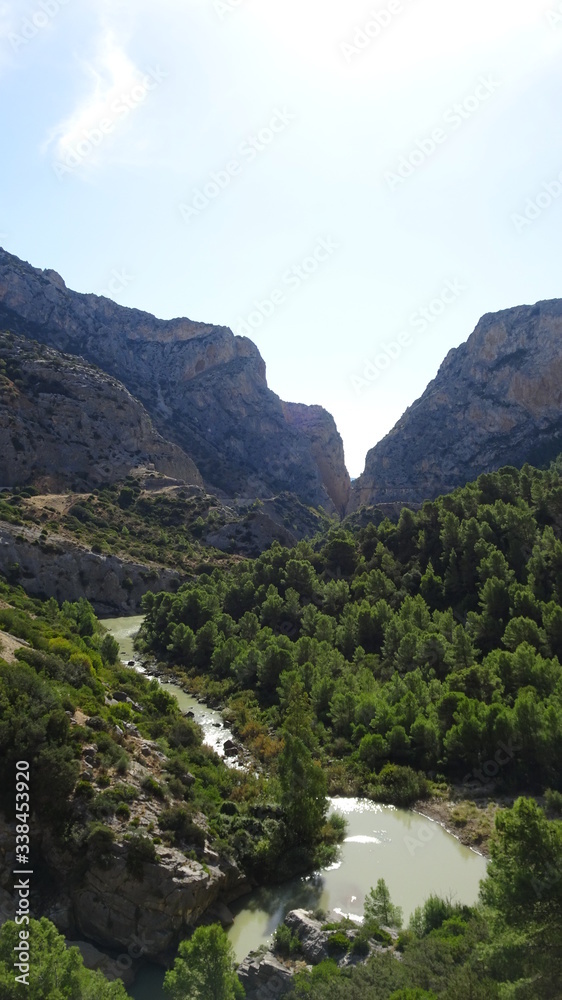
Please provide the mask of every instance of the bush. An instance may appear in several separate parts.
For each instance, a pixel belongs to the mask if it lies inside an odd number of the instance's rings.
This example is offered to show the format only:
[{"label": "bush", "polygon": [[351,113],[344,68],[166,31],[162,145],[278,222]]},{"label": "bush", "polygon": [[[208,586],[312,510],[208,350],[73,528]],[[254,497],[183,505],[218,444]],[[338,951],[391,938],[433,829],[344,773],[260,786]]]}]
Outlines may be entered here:
[{"label": "bush", "polygon": [[292,933],[290,929],[283,923],[277,927],[273,937],[274,945],[274,950],[283,957],[290,957],[302,951],[301,943],[297,935]]},{"label": "bush", "polygon": [[142,834],[135,834],[129,839],[126,866],[128,871],[139,879],[143,879],[144,863],[154,863],[157,859],[157,855],[155,846],[152,839]]},{"label": "bush", "polygon": [[102,823],[92,823],[87,838],[87,847],[94,863],[99,865],[99,867],[109,867],[111,859],[112,849],[115,838],[113,831]]},{"label": "bush", "polygon": [[176,842],[185,842],[193,844],[197,847],[204,848],[205,844],[205,832],[199,825],[195,823],[190,813],[186,807],[182,806],[175,806],[160,813],[159,824],[161,829],[172,831]]},{"label": "bush", "polygon": [[359,957],[363,957],[367,956],[370,950],[369,940],[366,934],[360,933],[354,939],[351,946],[351,953]]},{"label": "bush", "polygon": [[330,935],[327,941],[327,949],[330,955],[348,951],[350,947],[350,940],[343,931],[339,931]]},{"label": "bush", "polygon": [[375,925],[371,925],[368,932],[370,937],[376,941],[387,946],[393,946],[393,938],[387,931]]},{"label": "bush", "polygon": [[422,906],[416,909],[410,918],[409,929],[418,937],[423,937],[436,930],[440,929],[445,922],[457,917],[464,921],[470,918],[471,914],[470,908],[453,902],[431,894]]},{"label": "bush", "polygon": [[230,801],[226,801],[221,804],[220,809],[220,813],[223,815],[233,816],[238,814],[239,811],[236,803]]},{"label": "bush", "polygon": [[150,775],[149,775],[142,779],[141,785],[142,789],[148,794],[152,795],[157,798],[164,800],[165,798],[165,792],[162,786]]},{"label": "bush", "polygon": [[115,766],[117,773],[121,775],[125,775],[129,767],[130,760],[127,753],[123,752],[117,761]]},{"label": "bush", "polygon": [[427,797],[430,792],[429,782],[424,775],[415,771],[411,767],[387,763],[375,780],[373,791],[373,797],[381,801],[405,807],[410,805],[419,799]]},{"label": "bush", "polygon": [[92,785],[90,781],[84,780],[80,780],[77,784],[75,790],[75,796],[84,798],[85,799],[92,799],[94,795],[94,790]]}]

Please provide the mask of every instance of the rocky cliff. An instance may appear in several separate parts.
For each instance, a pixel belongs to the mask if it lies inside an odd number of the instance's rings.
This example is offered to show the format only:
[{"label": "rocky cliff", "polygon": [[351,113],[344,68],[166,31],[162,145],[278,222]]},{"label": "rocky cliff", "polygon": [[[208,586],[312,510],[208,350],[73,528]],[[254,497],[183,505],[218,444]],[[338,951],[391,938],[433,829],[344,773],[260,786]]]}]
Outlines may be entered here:
[{"label": "rocky cliff", "polygon": [[162,474],[173,473],[187,483],[199,484],[203,481],[195,465],[179,447],[167,441],[156,431],[146,410],[117,380],[75,356],[66,355],[27,339],[4,332],[0,336],[0,486],[18,487],[32,485],[54,490],[68,486],[78,490],[86,486],[94,487],[124,478],[134,469],[151,465]]},{"label": "rocky cliff", "polygon": [[0,521],[0,573],[14,584],[21,584],[30,596],[54,598],[61,603],[66,600],[74,601],[83,598],[89,600],[98,615],[106,617],[132,615],[138,612],[141,597],[149,590],[175,591],[181,581],[175,571],[124,560],[112,555],[97,553],[56,533],[49,533],[36,526],[15,525]]},{"label": "rocky cliff", "polygon": [[391,432],[368,453],[364,472],[354,485],[351,509],[386,502],[418,503],[445,493],[478,477],[481,473],[495,470],[505,465],[542,464],[554,458],[562,449],[562,300],[551,300],[485,315],[467,342],[448,354],[437,375],[420,398],[409,408]]},{"label": "rocky cliff", "polygon": [[339,513],[343,515],[349,502],[350,494],[350,481],[345,464],[343,444],[332,415],[320,406],[291,403],[283,403],[283,411],[287,423],[310,441],[312,453],[327,491]]},{"label": "rocky cliff", "polygon": [[94,363],[123,384],[145,406],[160,434],[187,453],[201,472],[207,484],[230,495],[236,492],[246,496],[270,496],[283,490],[293,492],[306,503],[323,506],[332,512],[340,506],[341,491],[349,481],[343,464],[325,480],[317,459],[318,450],[297,421],[287,419],[281,400],[267,386],[264,363],[255,345],[247,338],[234,336],[229,329],[184,319],[160,320],[142,311],[121,307],[103,297],[69,291],[61,277],[51,270],[41,271],[0,249],[0,326]]}]

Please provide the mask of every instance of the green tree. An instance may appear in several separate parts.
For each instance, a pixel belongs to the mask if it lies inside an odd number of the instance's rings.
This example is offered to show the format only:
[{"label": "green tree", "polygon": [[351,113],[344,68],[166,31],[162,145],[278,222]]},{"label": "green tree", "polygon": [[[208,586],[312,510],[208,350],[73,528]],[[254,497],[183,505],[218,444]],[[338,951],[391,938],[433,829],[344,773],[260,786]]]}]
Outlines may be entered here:
[{"label": "green tree", "polygon": [[233,949],[221,925],[215,924],[197,928],[192,937],[180,944],[178,955],[172,969],[167,972],[164,981],[164,990],[172,1000],[243,1000],[244,991],[234,971],[235,960]]},{"label": "green tree", "polygon": [[392,903],[389,890],[385,880],[380,878],[375,887],[371,888],[365,899],[364,908],[364,921],[366,930],[382,926],[401,928],[403,916],[401,908]]},{"label": "green tree", "polygon": [[113,636],[108,633],[104,636],[100,649],[100,651],[103,658],[107,663],[112,664],[117,662],[119,655],[119,645]]},{"label": "green tree", "polygon": [[521,997],[557,997],[562,975],[562,833],[561,824],[547,820],[543,811],[533,799],[519,798],[511,810],[501,810],[496,817],[496,831],[491,843],[491,860],[488,867],[486,880],[481,884],[481,898],[495,910],[496,933],[524,930],[524,935],[518,939],[517,957],[527,978],[541,982],[540,992],[522,992]]},{"label": "green tree", "polygon": [[[4,1000],[127,1000],[127,994],[121,981],[109,983],[100,972],[93,972],[85,969],[78,948],[67,948],[64,938],[49,920],[43,918],[39,921],[31,919],[28,925],[18,927],[14,921],[7,922],[0,931],[0,997]],[[29,962],[28,983],[15,981],[21,970],[14,970],[14,949],[19,943],[29,944]],[[29,932],[28,939],[21,939],[20,931]]]},{"label": "green tree", "polygon": [[278,776],[280,787],[280,801],[286,817],[287,825],[295,841],[310,844],[316,840],[326,817],[328,805],[326,776],[320,764],[314,760],[310,751],[301,739],[286,731],[284,747],[278,759]]}]

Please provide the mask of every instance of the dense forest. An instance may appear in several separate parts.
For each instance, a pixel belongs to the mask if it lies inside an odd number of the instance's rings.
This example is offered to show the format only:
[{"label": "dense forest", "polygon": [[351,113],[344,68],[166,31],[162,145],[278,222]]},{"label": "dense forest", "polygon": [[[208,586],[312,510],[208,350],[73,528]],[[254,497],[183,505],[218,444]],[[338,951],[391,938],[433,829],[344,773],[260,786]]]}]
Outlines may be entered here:
[{"label": "dense forest", "polygon": [[[47,829],[77,865],[109,864],[115,840],[126,845],[128,866],[139,880],[162,846],[173,846],[202,866],[210,848],[262,882],[326,862],[336,849],[343,825],[327,817],[326,792],[352,792],[403,805],[455,786],[467,795],[474,786],[504,793],[515,804],[497,813],[488,869],[477,907],[431,897],[404,928],[389,900],[384,911],[374,907],[354,939],[332,924],[333,944],[364,959],[375,943],[380,952],[344,971],[331,959],[294,977],[294,1000],[558,1000],[562,997],[562,542],[562,488],[560,461],[548,471],[505,468],[413,512],[405,508],[395,524],[378,512],[364,512],[289,551],[277,544],[254,560],[233,560],[231,567],[204,567],[175,593],[146,594],[140,647],[176,673],[193,690],[222,705],[258,765],[246,772],[228,768],[201,740],[201,732],[159,683],[121,665],[116,642],[102,630],[88,602],[32,601],[21,588],[0,582],[0,630],[23,643],[17,650],[0,646],[0,808],[13,820],[15,762],[28,759],[34,776],[34,829]],[[86,1000],[125,997],[121,984],[105,984],[97,973],[89,973],[47,920],[29,925],[35,952],[32,989],[14,983],[11,955],[17,928],[10,920],[0,932],[0,990],[7,1000]],[[215,953],[223,977],[216,989],[223,1000],[241,995],[223,933],[216,927],[185,940],[165,986],[172,1000],[204,996]],[[161,753],[157,774],[134,778],[135,731]],[[298,958],[298,942],[278,931],[278,954]],[[84,748],[94,746],[84,774]],[[157,821],[145,822],[146,803]]]},{"label": "dense forest", "polygon": [[327,767],[332,792],[357,790],[387,801],[406,804],[428,793],[428,780],[484,784],[491,779],[507,790],[540,793],[562,789],[562,678],[559,659],[562,655],[562,487],[559,464],[546,471],[505,468],[424,506],[416,513],[404,508],[396,524],[387,519],[357,527],[339,527],[289,550],[275,544],[256,560],[241,562],[227,573],[217,568],[182,586],[176,594],[146,594],[142,647],[190,676],[192,685],[226,701],[241,733],[266,760],[274,760],[279,748],[278,735],[288,716],[300,712],[302,735],[314,755]]}]

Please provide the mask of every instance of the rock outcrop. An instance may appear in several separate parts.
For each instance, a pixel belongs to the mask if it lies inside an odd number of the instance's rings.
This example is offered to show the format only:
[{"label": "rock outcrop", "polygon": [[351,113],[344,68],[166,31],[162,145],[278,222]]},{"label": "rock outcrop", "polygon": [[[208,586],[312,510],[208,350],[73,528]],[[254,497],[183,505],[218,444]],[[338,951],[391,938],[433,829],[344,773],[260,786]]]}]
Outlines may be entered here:
[{"label": "rock outcrop", "polygon": [[[307,426],[300,430],[297,420],[287,419],[281,400],[267,386],[264,363],[256,346],[247,338],[235,336],[228,328],[182,319],[163,321],[139,310],[120,307],[107,298],[70,291],[56,272],[41,271],[0,249],[0,326],[94,363],[123,384],[145,406],[160,434],[180,447],[193,460],[207,484],[228,494],[268,497],[282,491],[292,491],[304,502],[332,512],[339,507],[348,477],[343,462],[343,451],[335,427],[329,429],[334,438],[329,465],[319,464],[317,443],[309,439]],[[336,466],[338,447],[342,455],[342,468]]]},{"label": "rock outcrop", "polygon": [[240,965],[236,971],[244,989],[246,1000],[276,1000],[292,990],[293,980],[293,972],[286,967],[270,952],[261,957],[250,955]]},{"label": "rock outcrop", "polygon": [[339,514],[344,515],[350,497],[350,481],[345,464],[343,444],[334,420],[330,413],[320,406],[294,403],[283,403],[283,410],[287,423],[310,440],[312,453],[320,471],[324,485]]},{"label": "rock outcrop", "polygon": [[299,938],[305,961],[311,965],[316,965],[330,957],[327,945],[329,938],[328,932],[322,931],[321,922],[313,918],[306,910],[297,909],[289,912],[285,918],[284,923],[295,936]]},{"label": "rock outcrop", "polygon": [[96,613],[103,618],[137,613],[141,597],[149,590],[176,590],[180,581],[177,574],[173,571],[125,561],[116,557],[96,553],[57,534],[42,536],[40,527],[18,526],[0,521],[0,572],[10,581],[22,585],[31,596],[54,598],[61,603],[65,600],[75,601],[83,597],[91,602]]},{"label": "rock outcrop", "polygon": [[502,466],[547,463],[562,451],[562,300],[551,300],[485,315],[467,342],[448,354],[439,371],[420,399],[409,408],[391,432],[368,453],[364,473],[354,484],[351,508],[388,502],[419,503],[450,491]]},{"label": "rock outcrop", "polygon": [[176,947],[183,927],[195,925],[226,886],[227,878],[222,870],[186,859],[180,851],[161,847],[157,849],[158,863],[145,863],[142,880],[131,874],[126,865],[126,848],[119,844],[114,846],[114,855],[111,865],[103,868],[93,867],[87,871],[81,884],[73,893],[73,915],[78,931],[102,946],[127,949],[134,945],[146,958],[157,958]]},{"label": "rock outcrop", "polygon": [[167,441],[156,431],[146,410],[117,380],[75,356],[66,355],[27,339],[0,332],[0,487],[40,486],[51,491],[70,486],[77,490],[123,479],[135,468],[151,466],[163,474],[173,473],[186,483],[200,484],[202,479],[195,465],[179,447]]}]

